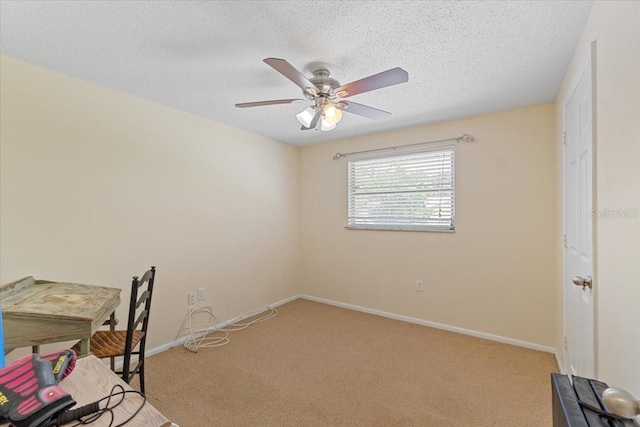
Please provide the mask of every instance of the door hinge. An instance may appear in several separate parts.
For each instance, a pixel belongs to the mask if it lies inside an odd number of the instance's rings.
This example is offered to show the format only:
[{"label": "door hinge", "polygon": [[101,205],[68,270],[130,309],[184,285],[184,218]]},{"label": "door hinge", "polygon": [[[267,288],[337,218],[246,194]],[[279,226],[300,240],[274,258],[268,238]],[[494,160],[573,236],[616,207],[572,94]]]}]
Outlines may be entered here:
[{"label": "door hinge", "polygon": [[568,340],[566,335],[564,338],[564,345],[565,351],[568,351]]},{"label": "door hinge", "polygon": [[567,236],[568,235],[564,234],[564,240],[563,238],[564,243],[564,247],[566,250],[567,246]]},{"label": "door hinge", "polygon": [[567,144],[566,135],[566,131],[564,131],[563,134],[563,144],[565,145]]}]

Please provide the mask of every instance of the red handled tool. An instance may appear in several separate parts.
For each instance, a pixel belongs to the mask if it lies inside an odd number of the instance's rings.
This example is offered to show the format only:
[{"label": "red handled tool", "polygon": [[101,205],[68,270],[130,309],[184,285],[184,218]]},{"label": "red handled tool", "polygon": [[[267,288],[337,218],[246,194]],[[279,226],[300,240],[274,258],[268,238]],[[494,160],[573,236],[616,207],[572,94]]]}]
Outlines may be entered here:
[{"label": "red handled tool", "polygon": [[59,414],[65,411],[76,403],[67,392],[58,386],[58,382],[72,371],[75,365],[75,353],[71,350],[60,351],[42,356],[34,354],[19,359],[0,371],[0,418],[5,417],[16,427],[37,427],[42,425]]}]

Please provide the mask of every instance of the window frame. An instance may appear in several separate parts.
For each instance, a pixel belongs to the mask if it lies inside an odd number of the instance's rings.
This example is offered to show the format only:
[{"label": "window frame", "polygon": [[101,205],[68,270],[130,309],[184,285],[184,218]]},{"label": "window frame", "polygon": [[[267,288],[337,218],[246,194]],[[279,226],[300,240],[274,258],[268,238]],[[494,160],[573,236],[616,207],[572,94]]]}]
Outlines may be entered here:
[{"label": "window frame", "polygon": [[[347,223],[344,227],[349,230],[399,231],[412,232],[433,232],[454,233],[456,230],[456,178],[457,171],[456,164],[456,145],[444,145],[439,147],[420,148],[399,152],[371,155],[362,155],[349,160],[347,164]],[[379,225],[363,224],[351,224],[350,212],[351,202],[351,163],[355,162],[404,156],[408,155],[443,151],[451,151],[452,183],[451,224],[447,226],[409,224],[405,226],[396,224],[383,224]]]}]

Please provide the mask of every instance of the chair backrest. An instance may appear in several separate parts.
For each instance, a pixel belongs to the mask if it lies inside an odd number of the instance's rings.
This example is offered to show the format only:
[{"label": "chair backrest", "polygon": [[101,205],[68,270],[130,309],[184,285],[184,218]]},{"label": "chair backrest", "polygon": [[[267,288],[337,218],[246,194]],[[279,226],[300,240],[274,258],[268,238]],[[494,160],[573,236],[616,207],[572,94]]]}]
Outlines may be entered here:
[{"label": "chair backrest", "polygon": [[[132,282],[128,321],[125,348],[125,353],[123,363],[123,378],[128,383],[141,367],[139,363],[134,370],[130,373],[131,357],[132,354],[138,354],[142,362],[145,349],[147,330],[149,322],[150,311],[156,270],[156,266],[152,266],[150,270],[146,271],[142,277],[134,276]],[[138,351],[134,352],[133,339],[135,330],[141,331],[142,335],[139,343],[139,347]]]}]

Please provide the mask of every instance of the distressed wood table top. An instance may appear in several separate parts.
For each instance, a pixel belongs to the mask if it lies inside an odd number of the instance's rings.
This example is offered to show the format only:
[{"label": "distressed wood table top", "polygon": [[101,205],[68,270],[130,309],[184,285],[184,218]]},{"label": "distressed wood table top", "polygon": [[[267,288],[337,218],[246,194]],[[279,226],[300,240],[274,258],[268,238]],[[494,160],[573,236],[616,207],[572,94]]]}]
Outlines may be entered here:
[{"label": "distressed wood table top", "polygon": [[89,285],[69,283],[42,281],[34,281],[27,286],[22,286],[18,288],[7,289],[3,292],[5,285],[0,290],[0,296],[3,313],[33,317],[55,317],[61,319],[79,319],[89,321],[93,321],[103,307],[119,297],[120,289]]},{"label": "distressed wood table top", "polygon": [[0,286],[0,303],[3,313],[5,344],[5,351],[8,352],[16,348],[75,339],[86,340],[87,345],[91,336],[115,310],[119,303],[121,289],[91,285],[35,280],[32,276]]}]

